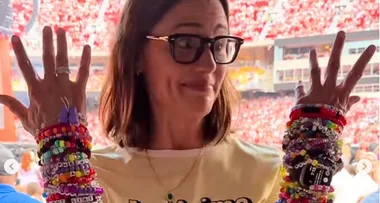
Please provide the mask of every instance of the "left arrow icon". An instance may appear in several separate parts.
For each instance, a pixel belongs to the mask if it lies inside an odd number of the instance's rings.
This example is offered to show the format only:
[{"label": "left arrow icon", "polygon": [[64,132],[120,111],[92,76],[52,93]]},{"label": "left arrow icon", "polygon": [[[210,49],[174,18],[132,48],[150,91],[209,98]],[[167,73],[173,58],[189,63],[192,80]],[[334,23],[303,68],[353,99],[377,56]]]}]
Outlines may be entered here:
[{"label": "left arrow icon", "polygon": [[12,175],[18,172],[19,166],[19,164],[17,160],[13,159],[9,159],[4,162],[4,168],[5,172],[11,175]]}]

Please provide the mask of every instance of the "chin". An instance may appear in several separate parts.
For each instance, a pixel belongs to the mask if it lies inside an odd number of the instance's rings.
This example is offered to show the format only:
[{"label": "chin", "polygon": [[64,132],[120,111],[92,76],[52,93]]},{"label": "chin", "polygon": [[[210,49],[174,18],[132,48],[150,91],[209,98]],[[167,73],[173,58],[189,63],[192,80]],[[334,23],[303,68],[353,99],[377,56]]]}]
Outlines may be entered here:
[{"label": "chin", "polygon": [[193,101],[188,102],[189,110],[189,114],[193,114],[199,116],[199,117],[203,117],[210,113],[214,104],[215,100],[213,99],[209,99],[203,98],[205,99],[197,99],[196,101],[192,100]]}]

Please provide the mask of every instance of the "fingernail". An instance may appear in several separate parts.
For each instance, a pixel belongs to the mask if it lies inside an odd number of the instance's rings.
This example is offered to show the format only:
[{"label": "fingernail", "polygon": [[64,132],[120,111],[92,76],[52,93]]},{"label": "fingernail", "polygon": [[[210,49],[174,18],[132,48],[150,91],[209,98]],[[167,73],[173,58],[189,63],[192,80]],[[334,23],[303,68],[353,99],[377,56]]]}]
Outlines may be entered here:
[{"label": "fingernail", "polygon": [[43,33],[45,34],[49,34],[51,32],[51,28],[49,26],[45,26],[43,29]]},{"label": "fingernail", "polygon": [[311,49],[310,51],[310,55],[314,56],[316,54],[316,50],[315,49]]},{"label": "fingernail", "polygon": [[84,47],[84,51],[87,52],[91,52],[91,46],[89,45],[85,45]]},{"label": "fingernail", "polygon": [[343,31],[340,31],[338,34],[339,39],[340,38],[344,38],[346,35],[347,34]]},{"label": "fingernail", "polygon": [[13,43],[18,43],[20,41],[18,37],[19,36],[13,35],[11,39]]},{"label": "fingernail", "polygon": [[57,31],[57,34],[62,34],[66,31],[61,27],[59,27]]},{"label": "fingernail", "polygon": [[375,52],[376,50],[376,46],[372,45],[371,44],[368,48],[370,52]]}]

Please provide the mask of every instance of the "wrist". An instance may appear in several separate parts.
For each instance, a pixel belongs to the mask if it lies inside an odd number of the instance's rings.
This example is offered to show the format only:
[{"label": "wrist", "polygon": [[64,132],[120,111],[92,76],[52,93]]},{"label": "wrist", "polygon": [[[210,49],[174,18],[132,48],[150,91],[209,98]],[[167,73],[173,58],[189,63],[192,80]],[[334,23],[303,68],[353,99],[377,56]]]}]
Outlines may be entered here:
[{"label": "wrist", "polygon": [[323,203],[333,202],[333,197],[332,192],[335,190],[330,186],[333,175],[343,167],[343,163],[340,157],[342,153],[341,150],[342,142],[339,138],[344,126],[346,122],[344,116],[336,109],[327,105],[297,105],[292,111],[290,115],[290,120],[287,124],[287,130],[283,140],[282,147],[285,153],[283,160],[283,167],[284,169],[282,187],[280,197],[288,203],[309,202],[307,203],[318,202],[325,202]]}]

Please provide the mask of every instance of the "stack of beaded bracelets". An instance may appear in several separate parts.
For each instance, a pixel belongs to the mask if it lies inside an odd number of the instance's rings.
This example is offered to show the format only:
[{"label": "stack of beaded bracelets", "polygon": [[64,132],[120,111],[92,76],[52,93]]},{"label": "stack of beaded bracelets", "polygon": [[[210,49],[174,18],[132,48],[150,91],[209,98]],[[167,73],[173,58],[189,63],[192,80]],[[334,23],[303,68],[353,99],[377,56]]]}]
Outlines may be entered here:
[{"label": "stack of beaded bracelets", "polygon": [[341,111],[332,106],[319,104],[320,105],[298,105],[292,109],[290,116],[290,120],[287,124],[287,131],[284,137],[282,147],[285,153],[283,160],[283,180],[281,184],[281,190],[279,203],[332,203],[334,199],[333,192],[334,188],[330,186],[333,175],[343,168],[341,147],[343,143],[339,138],[346,121]]},{"label": "stack of beaded bracelets", "polygon": [[91,137],[86,127],[79,123],[77,119],[71,119],[75,122],[67,122],[67,120],[60,118],[59,124],[50,127],[46,127],[39,131],[37,138],[39,162],[44,183],[44,193],[47,203],[100,203],[103,190],[94,179],[96,174],[89,162],[91,155]]}]

